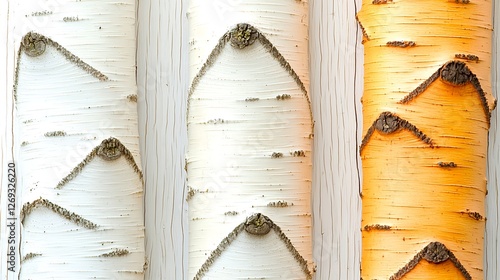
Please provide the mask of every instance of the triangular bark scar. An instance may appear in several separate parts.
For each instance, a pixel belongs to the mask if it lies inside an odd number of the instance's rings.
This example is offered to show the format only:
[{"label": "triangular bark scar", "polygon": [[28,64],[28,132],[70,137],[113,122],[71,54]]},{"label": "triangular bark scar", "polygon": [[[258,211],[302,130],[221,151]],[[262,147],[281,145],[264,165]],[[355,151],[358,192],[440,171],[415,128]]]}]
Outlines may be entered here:
[{"label": "triangular bark scar", "polygon": [[431,263],[438,264],[448,260],[450,260],[454,265],[461,273],[465,279],[469,280],[473,279],[469,273],[455,256],[445,245],[439,242],[431,242],[419,252],[415,255],[413,259],[397,272],[388,279],[391,280],[398,280],[415,268],[418,263],[423,259]]},{"label": "triangular bark scar", "polygon": [[217,258],[226,250],[241,232],[245,231],[254,235],[266,235],[272,230],[276,233],[286,246],[288,250],[299,264],[306,277],[308,280],[312,279],[312,275],[308,267],[307,262],[300,254],[293,245],[287,236],[282,232],[281,228],[277,225],[268,217],[260,213],[258,213],[248,217],[245,221],[240,224],[220,242],[216,249],[212,252],[205,262],[198,271],[193,280],[201,280],[208,271]]},{"label": "triangular bark scar", "polygon": [[415,126],[414,125],[390,112],[383,112],[373,123],[371,127],[367,131],[367,132],[362,141],[360,148],[360,153],[367,144],[370,138],[376,130],[384,134],[390,134],[400,130],[400,129],[404,129],[409,131],[422,141],[427,144],[431,147],[435,146],[432,139],[430,138]]},{"label": "triangular bark scar", "polygon": [[25,218],[37,208],[40,207],[45,207],[49,209],[70,221],[78,225],[88,229],[94,229],[98,227],[98,225],[82,217],[77,214],[70,211],[46,199],[40,197],[32,202],[28,202],[24,204],[20,215],[21,219],[21,223],[24,223]]},{"label": "triangular bark scar", "polygon": [[74,64],[88,73],[101,81],[107,81],[108,77],[96,69],[85,62],[55,41],[41,34],[33,32],[28,32],[22,39],[20,46],[17,53],[17,58],[14,81],[14,98],[17,99],[17,89],[19,77],[19,70],[21,54],[23,53],[31,57],[39,56],[43,54],[48,46],[52,46],[60,53],[70,62]]},{"label": "triangular bark scar", "polygon": [[83,161],[78,164],[72,171],[57,184],[56,189],[60,189],[67,183],[73,179],[79,174],[80,174],[83,168],[97,156],[105,160],[109,161],[116,160],[122,156],[126,157],[125,158],[132,167],[134,171],[138,174],[141,181],[143,180],[143,175],[141,171],[135,161],[130,151],[116,138],[110,137],[110,138],[103,140],[100,145],[96,146],[86,157]]},{"label": "triangular bark scar", "polygon": [[[464,62],[456,60],[453,60],[448,62],[441,67],[415,89],[398,102],[401,104],[407,104],[416,98],[421,94],[435,81],[439,78],[445,83],[455,86],[462,86],[471,83],[479,95],[485,115],[486,116],[488,125],[490,124],[491,114],[490,107],[486,98],[486,96],[476,75],[470,71],[470,70]],[[496,107],[496,99],[495,103],[492,107]]]},{"label": "triangular bark scar", "polygon": [[219,39],[218,43],[214,48],[203,65],[194,78],[189,89],[188,97],[188,101],[195,90],[201,79],[215,62],[222,51],[226,46],[228,42],[235,48],[243,49],[257,41],[261,43],[265,49],[267,51],[278,61],[282,68],[284,68],[294,80],[303,93],[307,101],[309,108],[311,120],[312,120],[312,116],[311,103],[306,88],[298,75],[294,70],[289,63],[272,43],[257,29],[251,25],[246,23],[241,23],[227,32]]}]

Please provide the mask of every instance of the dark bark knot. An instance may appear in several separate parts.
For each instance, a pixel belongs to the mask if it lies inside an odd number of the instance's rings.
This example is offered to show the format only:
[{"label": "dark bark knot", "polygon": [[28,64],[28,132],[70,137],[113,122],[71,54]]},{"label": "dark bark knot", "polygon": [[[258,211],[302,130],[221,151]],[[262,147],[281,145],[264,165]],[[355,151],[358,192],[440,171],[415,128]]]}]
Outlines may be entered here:
[{"label": "dark bark knot", "polygon": [[443,66],[440,72],[440,78],[445,82],[453,85],[460,86],[464,85],[468,82],[473,78],[473,74],[464,62],[454,60],[447,63]]},{"label": "dark bark knot", "polygon": [[97,152],[97,155],[101,157],[102,159],[107,160],[109,161],[118,159],[121,155],[120,146],[121,146],[117,138],[110,138],[108,139],[103,140]]},{"label": "dark bark knot", "polygon": [[396,131],[400,128],[400,119],[396,116],[388,112],[383,112],[378,119],[375,124],[375,128],[379,131],[388,134],[392,133]]},{"label": "dark bark knot", "polygon": [[265,216],[260,213],[257,213],[247,218],[246,222],[245,223],[245,230],[249,233],[255,235],[264,235],[270,232],[271,229],[273,224],[271,220]]},{"label": "dark bark knot", "polygon": [[21,42],[21,47],[25,53],[29,56],[34,57],[42,55],[45,51],[47,46],[48,41],[47,40],[44,36],[34,32],[28,32],[23,38]]},{"label": "dark bark knot", "polygon": [[431,242],[425,249],[422,257],[429,262],[431,262],[437,264],[445,261],[449,259],[449,250],[442,243],[438,242]]},{"label": "dark bark knot", "polygon": [[252,25],[244,23],[240,23],[231,31],[230,36],[230,45],[236,48],[242,49],[254,43],[259,36],[259,33]]}]

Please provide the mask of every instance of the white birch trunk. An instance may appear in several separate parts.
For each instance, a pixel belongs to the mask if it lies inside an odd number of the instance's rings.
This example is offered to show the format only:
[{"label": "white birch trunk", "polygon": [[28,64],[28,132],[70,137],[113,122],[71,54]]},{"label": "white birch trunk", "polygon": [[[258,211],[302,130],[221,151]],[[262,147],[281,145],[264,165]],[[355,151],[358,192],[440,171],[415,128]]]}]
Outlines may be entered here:
[{"label": "white birch trunk", "polygon": [[233,279],[241,277],[260,278],[310,279],[312,264],[310,191],[311,187],[311,165],[313,126],[308,94],[307,45],[307,1],[279,1],[242,1],[232,11],[205,1],[192,1],[189,14],[190,26],[190,44],[191,86],[188,99],[188,126],[187,179],[189,210],[189,279]]},{"label": "white birch trunk", "polygon": [[12,127],[8,127],[7,148],[13,147],[13,154],[4,154],[16,164],[17,177],[16,240],[16,270],[8,272],[9,280],[16,276],[20,279],[143,279],[145,260],[144,249],[143,182],[140,167],[136,106],[135,65],[135,1],[110,2],[106,1],[81,2],[77,1],[10,1],[9,39],[13,47],[9,49],[8,56],[17,59],[10,69],[15,69],[8,95],[14,93],[12,117]]}]

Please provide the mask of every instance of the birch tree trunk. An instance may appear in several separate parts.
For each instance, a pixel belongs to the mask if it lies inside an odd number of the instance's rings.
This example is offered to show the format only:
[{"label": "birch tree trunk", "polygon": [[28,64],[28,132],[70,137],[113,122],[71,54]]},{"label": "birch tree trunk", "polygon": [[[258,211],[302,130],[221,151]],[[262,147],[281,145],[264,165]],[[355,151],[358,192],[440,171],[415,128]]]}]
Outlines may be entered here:
[{"label": "birch tree trunk", "polygon": [[191,36],[190,43],[191,84],[188,100],[188,129],[187,178],[189,210],[189,279],[233,279],[238,277],[261,278],[311,279],[311,267],[312,263],[310,190],[311,186],[311,147],[313,135],[313,126],[308,93],[307,48],[307,2],[303,1],[250,1],[240,2],[231,12],[205,1],[192,1],[189,14]]},{"label": "birch tree trunk", "polygon": [[[447,1],[421,1],[417,4],[407,1],[364,1],[362,10],[358,14],[364,32],[365,60],[365,86],[363,98],[364,138],[360,148],[363,161],[363,234],[361,276],[366,279],[402,279],[408,277],[415,279],[483,279],[484,232],[485,228],[486,165],[487,143],[491,112],[497,104],[491,93],[491,39],[492,33],[491,2]],[[460,24],[455,24],[455,18],[460,18]]]},{"label": "birch tree trunk", "polygon": [[8,56],[12,71],[9,95],[13,93],[11,122],[6,129],[9,153],[3,155],[16,166],[17,187],[15,194],[16,208],[6,213],[8,224],[7,232],[14,236],[15,242],[10,242],[6,252],[10,253],[5,273],[11,279],[142,279],[145,266],[144,245],[143,182],[139,153],[136,106],[135,65],[135,1],[110,2],[106,1],[78,2],[70,1],[43,1],[19,2],[9,1],[9,43]]}]

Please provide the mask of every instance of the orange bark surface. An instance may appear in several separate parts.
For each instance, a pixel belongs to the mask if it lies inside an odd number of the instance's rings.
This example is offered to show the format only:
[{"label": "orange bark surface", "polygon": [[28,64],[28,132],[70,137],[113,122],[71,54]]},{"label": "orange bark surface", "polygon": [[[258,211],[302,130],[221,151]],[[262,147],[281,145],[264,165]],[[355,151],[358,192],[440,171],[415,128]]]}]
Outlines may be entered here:
[{"label": "orange bark surface", "polygon": [[[365,61],[365,74],[363,102],[364,130],[365,135],[361,148],[363,171],[362,250],[361,277],[365,279],[483,279],[483,248],[485,223],[486,161],[490,111],[497,105],[491,93],[490,81],[492,24],[491,13],[492,1],[417,1],[398,0],[391,1],[365,0],[357,17],[364,31]],[[423,259],[415,266],[408,266],[412,259],[431,242],[441,242],[454,256],[462,267],[462,271],[446,257],[433,264]],[[380,117],[384,111],[392,114]]]},{"label": "orange bark surface", "polygon": [[433,275],[433,279],[446,280],[465,280],[466,278],[456,268],[452,262],[448,260],[440,264],[433,264],[425,261],[421,261],[413,270],[411,273],[406,275],[401,278],[403,280],[429,280],[429,275]]}]

